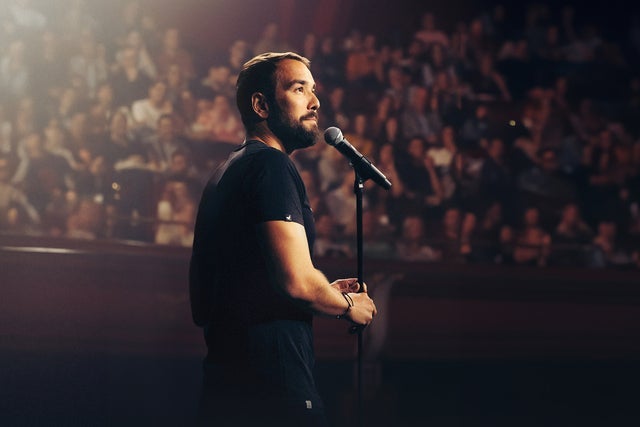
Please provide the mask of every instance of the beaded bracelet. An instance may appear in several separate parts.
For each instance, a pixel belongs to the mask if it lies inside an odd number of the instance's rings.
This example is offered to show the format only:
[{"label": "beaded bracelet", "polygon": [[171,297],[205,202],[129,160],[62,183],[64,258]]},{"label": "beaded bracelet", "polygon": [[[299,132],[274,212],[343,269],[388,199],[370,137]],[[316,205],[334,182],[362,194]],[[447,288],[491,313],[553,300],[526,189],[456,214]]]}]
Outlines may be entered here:
[{"label": "beaded bracelet", "polygon": [[348,304],[348,306],[344,312],[344,313],[337,315],[336,318],[339,319],[345,318],[354,304],[353,300],[350,295],[347,294],[349,293],[342,292],[342,294],[344,298]]}]

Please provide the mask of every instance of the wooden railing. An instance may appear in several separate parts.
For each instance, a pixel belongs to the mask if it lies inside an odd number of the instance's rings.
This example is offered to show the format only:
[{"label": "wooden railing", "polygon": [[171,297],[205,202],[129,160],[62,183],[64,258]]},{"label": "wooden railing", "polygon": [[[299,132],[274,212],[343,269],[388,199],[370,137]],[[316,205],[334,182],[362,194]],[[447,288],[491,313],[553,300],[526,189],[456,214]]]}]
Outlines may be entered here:
[{"label": "wooden railing", "polygon": [[[365,259],[365,276],[380,312],[364,337],[368,357],[406,360],[491,358],[530,359],[592,359],[611,358],[632,359],[640,357],[640,271],[570,269],[477,265],[412,263]],[[189,249],[122,242],[89,241],[0,235],[0,348],[148,353],[178,355],[202,355],[204,348],[200,330],[191,323],[188,300],[187,279]],[[347,323],[319,317],[315,324],[318,357],[327,360],[343,360],[354,356],[354,337],[346,333]],[[320,259],[316,264],[331,278],[355,276],[354,260]]]}]

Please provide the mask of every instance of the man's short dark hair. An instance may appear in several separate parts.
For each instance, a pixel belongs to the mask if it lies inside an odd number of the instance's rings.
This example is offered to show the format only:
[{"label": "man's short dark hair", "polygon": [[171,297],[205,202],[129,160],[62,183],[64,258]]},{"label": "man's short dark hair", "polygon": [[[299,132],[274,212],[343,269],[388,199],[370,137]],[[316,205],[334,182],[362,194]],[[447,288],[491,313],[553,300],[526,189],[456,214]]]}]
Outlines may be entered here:
[{"label": "man's short dark hair", "polygon": [[275,73],[277,69],[277,64],[284,59],[291,59],[299,61],[309,68],[310,66],[310,61],[302,56],[292,52],[277,53],[271,52],[267,52],[256,56],[244,64],[242,69],[239,74],[236,85],[236,103],[241,116],[242,122],[247,130],[252,130],[258,122],[262,120],[253,110],[251,102],[252,95],[257,92],[263,93],[268,103],[272,103],[275,99],[275,90],[276,82]]}]

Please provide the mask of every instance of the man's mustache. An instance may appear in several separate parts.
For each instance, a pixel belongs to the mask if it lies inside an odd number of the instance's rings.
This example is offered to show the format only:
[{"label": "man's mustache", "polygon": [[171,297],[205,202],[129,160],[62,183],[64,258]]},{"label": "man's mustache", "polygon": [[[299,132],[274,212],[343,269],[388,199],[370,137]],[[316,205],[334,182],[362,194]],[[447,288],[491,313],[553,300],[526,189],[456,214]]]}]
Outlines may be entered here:
[{"label": "man's mustache", "polygon": [[318,113],[314,112],[312,112],[302,117],[301,120],[314,119],[318,120]]}]

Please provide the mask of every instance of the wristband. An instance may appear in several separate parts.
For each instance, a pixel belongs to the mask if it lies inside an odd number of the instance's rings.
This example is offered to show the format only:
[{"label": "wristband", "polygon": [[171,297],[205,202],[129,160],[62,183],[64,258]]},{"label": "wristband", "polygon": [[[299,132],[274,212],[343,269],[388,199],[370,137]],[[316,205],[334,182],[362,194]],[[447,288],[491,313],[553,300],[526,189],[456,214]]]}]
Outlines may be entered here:
[{"label": "wristband", "polygon": [[348,305],[345,311],[341,314],[336,316],[337,319],[341,319],[346,317],[348,314],[351,308],[354,304],[353,300],[347,293],[343,292],[342,291],[342,295],[348,304]]}]

